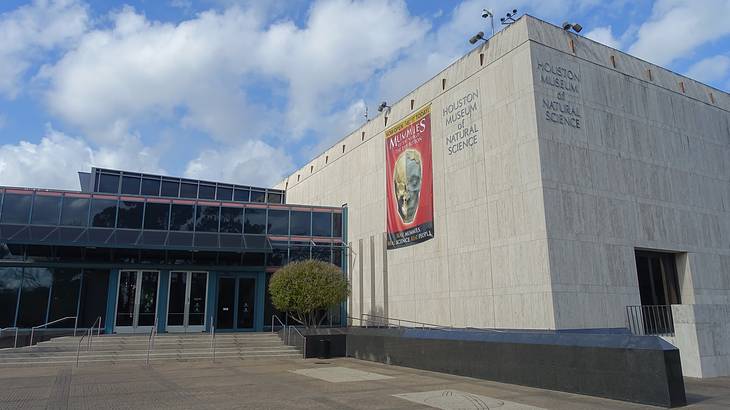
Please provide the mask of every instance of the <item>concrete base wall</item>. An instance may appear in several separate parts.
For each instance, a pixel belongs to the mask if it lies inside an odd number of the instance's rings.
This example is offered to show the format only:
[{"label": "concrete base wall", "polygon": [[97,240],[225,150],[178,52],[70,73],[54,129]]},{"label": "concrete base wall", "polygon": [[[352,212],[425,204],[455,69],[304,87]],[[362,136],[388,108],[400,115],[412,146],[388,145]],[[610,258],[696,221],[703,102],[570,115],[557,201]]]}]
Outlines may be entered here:
[{"label": "concrete base wall", "polygon": [[730,305],[673,305],[672,309],[675,331],[675,337],[664,337],[667,341],[679,348],[683,372],[685,376],[700,378],[730,376]]}]

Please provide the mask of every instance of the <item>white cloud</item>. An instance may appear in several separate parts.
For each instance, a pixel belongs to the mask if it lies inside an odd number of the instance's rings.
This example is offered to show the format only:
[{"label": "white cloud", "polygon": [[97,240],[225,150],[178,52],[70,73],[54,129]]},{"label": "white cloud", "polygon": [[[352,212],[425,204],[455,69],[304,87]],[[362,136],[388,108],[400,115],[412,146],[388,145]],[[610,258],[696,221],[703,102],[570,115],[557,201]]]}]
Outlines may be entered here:
[{"label": "white cloud", "polygon": [[726,55],[717,55],[703,59],[694,64],[687,70],[686,75],[699,81],[705,83],[712,83],[719,82],[723,80],[730,79],[730,56]]},{"label": "white cloud", "polygon": [[88,171],[93,166],[160,173],[165,173],[158,165],[159,152],[143,145],[138,137],[129,135],[116,145],[95,149],[83,138],[70,136],[55,130],[49,126],[45,135],[37,144],[26,141],[0,146],[0,185],[70,189],[75,190],[79,189],[77,171]]},{"label": "white cloud", "polygon": [[598,27],[586,33],[586,37],[610,47],[617,49],[621,49],[621,44],[620,40],[615,37],[612,33],[612,28],[611,25],[603,27]]},{"label": "white cloud", "polygon": [[704,44],[721,38],[730,35],[730,25],[727,20],[730,15],[730,0],[657,0],[654,5],[651,18],[640,26],[637,33],[637,41],[628,49],[629,53],[659,65],[667,65],[680,58],[692,57],[696,48]]},{"label": "white cloud", "polygon": [[22,77],[35,61],[43,58],[45,53],[61,47],[67,47],[85,31],[88,25],[89,17],[85,6],[74,0],[36,0],[31,4],[22,6],[10,12],[0,14],[0,73],[0,93],[11,99],[17,96],[22,86]]},{"label": "white cloud", "polygon": [[189,162],[184,174],[186,177],[259,186],[265,186],[272,185],[281,180],[285,173],[294,167],[292,160],[286,153],[261,141],[247,141],[237,146],[206,150],[201,153],[199,157]]}]

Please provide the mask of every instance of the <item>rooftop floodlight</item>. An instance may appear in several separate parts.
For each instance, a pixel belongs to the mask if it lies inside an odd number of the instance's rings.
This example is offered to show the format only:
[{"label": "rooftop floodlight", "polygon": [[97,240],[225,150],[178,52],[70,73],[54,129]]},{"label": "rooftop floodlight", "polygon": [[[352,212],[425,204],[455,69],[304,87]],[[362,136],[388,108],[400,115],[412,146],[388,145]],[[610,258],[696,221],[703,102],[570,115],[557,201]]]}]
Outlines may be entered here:
[{"label": "rooftop floodlight", "polygon": [[583,28],[580,24],[576,23],[563,22],[562,26],[563,30],[567,31],[571,30],[571,29],[577,33],[579,33]]},{"label": "rooftop floodlight", "polygon": [[506,13],[506,16],[501,18],[500,20],[503,25],[509,25],[517,21],[514,17],[517,15],[517,9],[513,9],[512,12],[510,12]]},{"label": "rooftop floodlight", "polygon": [[479,40],[488,41],[484,38],[484,34],[483,32],[479,32],[477,33],[469,39],[469,43],[474,44],[478,42]]},{"label": "rooftop floodlight", "polygon": [[386,101],[384,101],[379,105],[378,109],[378,112],[382,112],[387,109],[388,111],[390,108],[390,106],[388,106]]},{"label": "rooftop floodlight", "polygon": [[493,37],[495,32],[494,25],[494,16],[491,10],[485,9],[483,9],[482,16],[482,18],[490,18],[491,23],[492,35]]}]

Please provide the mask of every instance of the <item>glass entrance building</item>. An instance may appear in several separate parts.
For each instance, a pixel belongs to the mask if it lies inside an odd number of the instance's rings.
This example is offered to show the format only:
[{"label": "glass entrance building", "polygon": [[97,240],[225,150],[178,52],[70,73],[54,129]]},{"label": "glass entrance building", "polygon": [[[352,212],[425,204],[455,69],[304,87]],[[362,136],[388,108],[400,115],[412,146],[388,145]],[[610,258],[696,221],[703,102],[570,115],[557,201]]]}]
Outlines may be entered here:
[{"label": "glass entrance building", "polygon": [[[95,168],[89,173],[79,173],[81,185],[80,191],[70,191],[9,187],[0,187],[0,328],[11,327],[28,328],[66,317],[71,317],[50,326],[61,328],[88,327],[101,317],[102,327],[106,333],[147,332],[156,324],[160,332],[199,332],[208,330],[212,323],[220,331],[259,331],[271,326],[272,315],[277,314],[284,323],[288,319],[272,307],[267,290],[269,277],[279,267],[291,261],[313,258],[343,267],[343,224],[347,208],[339,208],[286,204],[285,191]],[[330,311],[330,322],[338,325],[344,314],[343,308]]]}]

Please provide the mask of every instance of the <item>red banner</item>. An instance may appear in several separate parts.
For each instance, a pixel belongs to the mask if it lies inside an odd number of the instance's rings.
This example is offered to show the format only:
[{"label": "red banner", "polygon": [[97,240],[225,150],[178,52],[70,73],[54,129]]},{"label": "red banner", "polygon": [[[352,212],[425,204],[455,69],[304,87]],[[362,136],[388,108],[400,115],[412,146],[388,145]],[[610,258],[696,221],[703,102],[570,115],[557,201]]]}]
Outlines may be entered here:
[{"label": "red banner", "polygon": [[385,131],[387,213],[388,250],[413,245],[431,239],[434,235],[433,212],[433,189],[430,104]]}]

